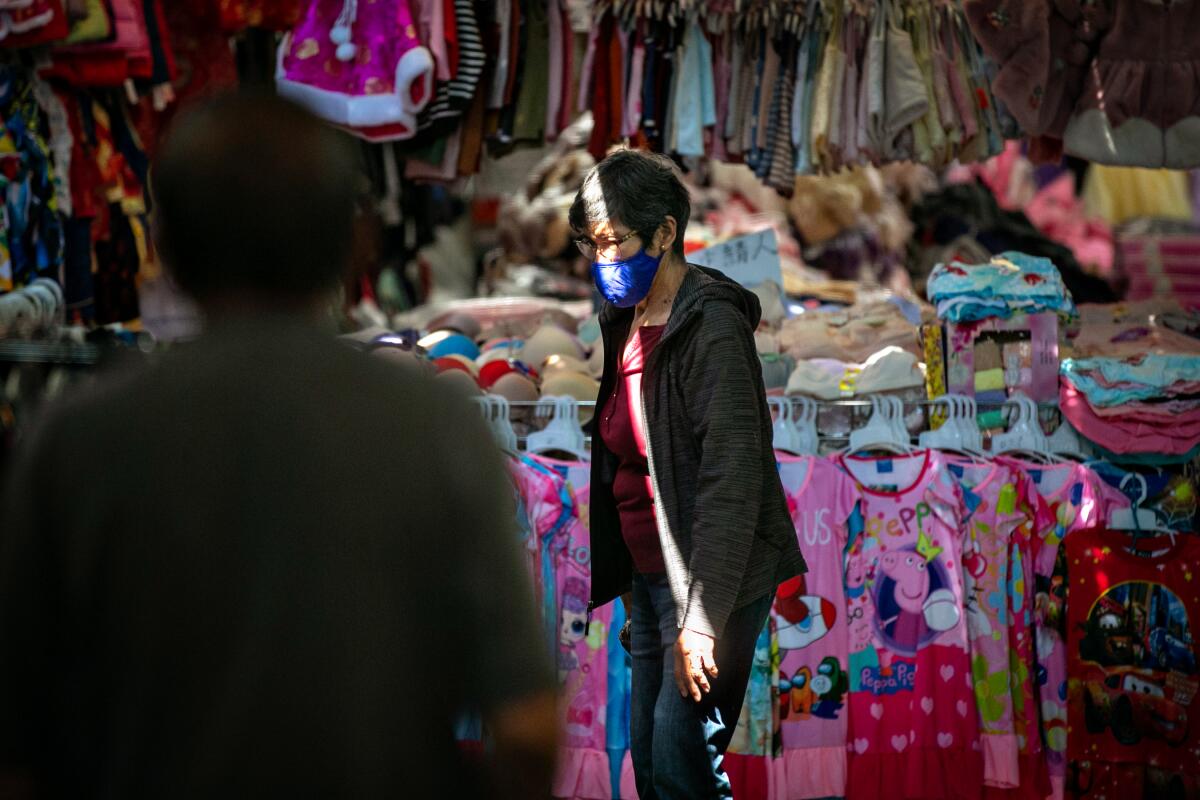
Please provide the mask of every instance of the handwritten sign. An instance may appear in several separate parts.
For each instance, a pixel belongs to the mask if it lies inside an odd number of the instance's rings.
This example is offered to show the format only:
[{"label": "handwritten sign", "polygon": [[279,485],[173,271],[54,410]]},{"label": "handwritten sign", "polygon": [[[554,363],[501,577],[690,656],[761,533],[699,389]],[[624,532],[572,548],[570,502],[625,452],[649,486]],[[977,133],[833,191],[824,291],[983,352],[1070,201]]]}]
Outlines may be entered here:
[{"label": "handwritten sign", "polygon": [[741,236],[688,255],[688,260],[693,263],[719,270],[748,288],[752,288],[772,280],[778,287],[783,285],[781,263],[776,236],[773,229],[768,229]]}]

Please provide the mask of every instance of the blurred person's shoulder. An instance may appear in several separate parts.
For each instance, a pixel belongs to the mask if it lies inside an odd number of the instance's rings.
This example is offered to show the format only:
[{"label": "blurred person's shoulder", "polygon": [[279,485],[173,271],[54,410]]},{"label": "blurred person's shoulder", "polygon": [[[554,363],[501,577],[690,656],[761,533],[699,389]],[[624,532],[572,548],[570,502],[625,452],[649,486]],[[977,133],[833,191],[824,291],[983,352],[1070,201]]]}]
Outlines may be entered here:
[{"label": "blurred person's shoulder", "polygon": [[155,356],[150,363],[126,367],[99,375],[45,411],[43,427],[54,427],[65,445],[96,446],[116,459],[138,444],[167,443],[172,435],[207,430],[262,430],[321,424],[348,432],[356,428],[377,431],[382,436],[400,426],[407,428],[409,438],[420,439],[426,427],[413,422],[443,417],[462,401],[414,366],[365,354],[315,325],[290,320],[262,319],[229,324]]}]

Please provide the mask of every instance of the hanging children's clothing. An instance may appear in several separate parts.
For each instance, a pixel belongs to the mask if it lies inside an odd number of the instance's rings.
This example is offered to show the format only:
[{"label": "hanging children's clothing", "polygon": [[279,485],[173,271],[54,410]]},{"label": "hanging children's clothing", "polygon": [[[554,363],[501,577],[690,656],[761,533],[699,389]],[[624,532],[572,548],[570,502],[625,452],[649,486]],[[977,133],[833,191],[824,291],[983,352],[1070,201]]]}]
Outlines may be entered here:
[{"label": "hanging children's clothing", "polygon": [[1032,481],[1019,470],[1005,463],[978,463],[970,459],[951,457],[949,468],[958,478],[973,504],[964,549],[965,606],[972,651],[972,672],[981,728],[985,787],[1007,790],[1022,790],[1020,796],[1045,798],[1050,788],[1041,752],[1036,710],[1034,705],[1031,597],[1027,597],[1025,574],[1032,565],[1032,533],[1053,523]]},{"label": "hanging children's clothing", "polygon": [[375,140],[410,138],[417,131],[417,115],[433,97],[434,60],[420,41],[408,0],[382,0],[360,4],[355,0],[312,0],[302,18],[280,47],[276,83],[279,94],[303,105],[322,118],[355,131],[362,128]]},{"label": "hanging children's clothing", "polygon": [[983,764],[965,615],[962,563],[964,533],[970,506],[941,454],[927,449],[911,455],[877,458],[839,457],[840,465],[860,486],[864,532],[850,547],[846,570],[848,594],[861,589],[862,602],[850,605],[854,618],[850,626],[849,776],[846,797],[951,798],[978,797]]},{"label": "hanging children's clothing", "polygon": [[588,621],[591,580],[589,537],[586,524],[590,489],[590,465],[585,462],[567,462],[540,456],[526,456],[521,460],[531,469],[558,477],[565,497],[565,520],[550,537],[543,539],[543,557],[551,559],[554,585],[554,611],[550,623],[558,668],[562,740],[560,744],[559,761],[552,788],[553,797],[569,800],[606,800],[613,796],[606,727],[608,712],[609,628],[612,618],[612,605],[596,610]]},{"label": "hanging children's clothing", "polygon": [[1200,678],[1191,623],[1200,612],[1200,542],[1193,537],[1139,536],[1099,529],[1076,533],[1067,538],[1055,573],[1065,584],[1065,620],[1069,676],[1069,758],[1088,763],[1089,771],[1100,765],[1132,765],[1136,770],[1117,770],[1110,797],[1169,796],[1144,792],[1147,766],[1183,776],[1188,785],[1195,786],[1200,732],[1190,721]]},{"label": "hanging children's clothing", "polygon": [[1200,22],[1200,3],[1190,0],[1109,0],[1105,2],[1047,2],[1043,0],[967,0],[967,14],[974,34],[1001,68],[994,88],[1029,133],[1061,138],[1064,151],[1096,163],[1186,169],[1200,165],[1200,146],[1195,133],[1200,127],[1200,93],[1199,89],[1200,40],[1194,35]]},{"label": "hanging children's clothing", "polygon": [[853,530],[862,527],[857,512],[859,494],[853,480],[826,458],[778,456],[779,468],[801,551],[810,570],[784,583],[777,591],[772,613],[778,646],[778,737],[780,749],[772,773],[775,796],[796,799],[845,796],[847,755],[850,625],[862,626],[866,612],[864,583],[860,581],[848,592],[844,578],[844,556]]},{"label": "hanging children's clothing", "polygon": [[1021,469],[1033,482],[1046,505],[1052,524],[1041,524],[1035,532],[1033,572],[1035,588],[1035,634],[1038,692],[1046,757],[1054,798],[1063,797],[1066,778],[1067,720],[1067,665],[1060,623],[1056,616],[1061,607],[1063,586],[1052,577],[1062,541],[1070,535],[1104,525],[1113,510],[1129,506],[1128,499],[1107,484],[1092,470],[1082,465],[1072,463],[1045,465],[1029,463],[1001,457],[1000,462]]}]

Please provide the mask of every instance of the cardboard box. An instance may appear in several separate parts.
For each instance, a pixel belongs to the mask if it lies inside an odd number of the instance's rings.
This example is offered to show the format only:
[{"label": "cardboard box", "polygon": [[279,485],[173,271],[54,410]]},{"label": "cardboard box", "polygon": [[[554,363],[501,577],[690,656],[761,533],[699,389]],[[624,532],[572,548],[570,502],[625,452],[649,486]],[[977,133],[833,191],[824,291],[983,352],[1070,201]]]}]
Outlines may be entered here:
[{"label": "cardboard box", "polygon": [[1004,375],[1004,393],[1009,396],[1015,391],[1022,391],[1037,402],[1052,402],[1058,399],[1059,353],[1058,317],[1052,311],[1032,315],[1016,314],[1008,319],[990,319],[974,322],[945,324],[945,345],[947,365],[946,383],[949,392],[976,397],[976,348],[983,345],[989,349],[999,347]]}]

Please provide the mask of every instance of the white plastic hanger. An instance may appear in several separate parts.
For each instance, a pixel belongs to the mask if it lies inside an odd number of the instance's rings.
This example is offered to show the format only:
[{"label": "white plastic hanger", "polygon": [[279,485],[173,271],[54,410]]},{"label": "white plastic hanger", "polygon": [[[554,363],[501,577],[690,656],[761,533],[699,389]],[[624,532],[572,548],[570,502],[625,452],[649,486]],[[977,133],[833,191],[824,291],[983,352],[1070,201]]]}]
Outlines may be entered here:
[{"label": "white plastic hanger", "polygon": [[586,436],[579,423],[577,402],[573,397],[548,396],[543,398],[537,407],[537,416],[542,417],[552,415],[550,421],[543,430],[530,434],[526,441],[526,451],[532,453],[563,452],[581,461],[590,460],[586,445]]},{"label": "white plastic hanger", "polygon": [[491,394],[473,399],[479,405],[497,444],[505,453],[511,456],[519,455],[517,437],[509,418],[510,408],[507,398],[496,395]]},{"label": "white plastic hanger", "polygon": [[963,395],[954,395],[953,404],[955,409],[953,418],[961,443],[961,451],[979,463],[987,463],[990,459],[990,455],[984,451],[982,434],[979,427],[977,406],[974,398]]},{"label": "white plastic hanger", "polygon": [[923,431],[919,436],[919,443],[921,447],[948,450],[960,450],[963,444],[961,440],[961,434],[955,418],[956,410],[955,395],[944,395],[935,399],[929,406],[930,413],[939,408],[944,408],[947,415],[939,429]]},{"label": "white plastic hanger", "polygon": [[992,437],[991,450],[993,454],[1021,452],[1029,454],[1033,459],[1046,463],[1054,463],[1048,438],[1043,432],[1038,421],[1038,408],[1036,403],[1026,395],[1018,392],[1012,395],[1011,400],[1015,405],[1008,431]]},{"label": "white plastic hanger", "polygon": [[881,399],[887,410],[888,419],[892,425],[896,441],[908,444],[912,441],[905,422],[904,405],[900,398],[895,396],[885,396]]},{"label": "white plastic hanger", "polygon": [[[817,417],[819,409],[816,402],[812,398],[801,396],[789,398],[791,406],[791,422],[793,433],[796,438],[797,449],[801,455],[817,455],[819,450],[819,436],[817,428]],[[800,408],[797,414],[797,404]]]},{"label": "white plastic hanger", "polygon": [[775,420],[773,426],[773,448],[780,451],[794,455],[802,455],[796,429],[792,423],[792,407],[787,398],[777,397],[768,397],[768,403],[774,414]]},{"label": "white plastic hanger", "polygon": [[982,436],[978,428],[976,407],[974,399],[959,394],[946,394],[934,400],[931,407],[945,407],[947,416],[941,427],[936,430],[922,432],[919,439],[921,446],[959,453],[976,462],[985,463],[988,457],[982,450]]},{"label": "white plastic hanger", "polygon": [[1110,515],[1108,527],[1113,530],[1128,531],[1136,533],[1162,533],[1168,535],[1174,547],[1175,541],[1175,531],[1163,524],[1156,512],[1141,506],[1148,496],[1148,486],[1144,477],[1136,473],[1129,473],[1122,480],[1120,487],[1123,491],[1126,484],[1132,479],[1136,479],[1141,487],[1141,494],[1138,500],[1134,501],[1129,508],[1117,508]]},{"label": "white plastic hanger", "polygon": [[1084,455],[1084,446],[1080,437],[1068,420],[1064,417],[1060,425],[1049,438],[1049,450],[1056,455],[1084,463],[1089,458]]},{"label": "white plastic hanger", "polygon": [[912,454],[913,450],[907,436],[907,431],[902,438],[898,433],[895,417],[896,404],[889,401],[894,400],[898,403],[898,398],[882,398],[878,396],[871,396],[872,415],[864,426],[851,432],[849,446],[844,452],[848,454],[863,450],[882,450],[904,455]]}]

